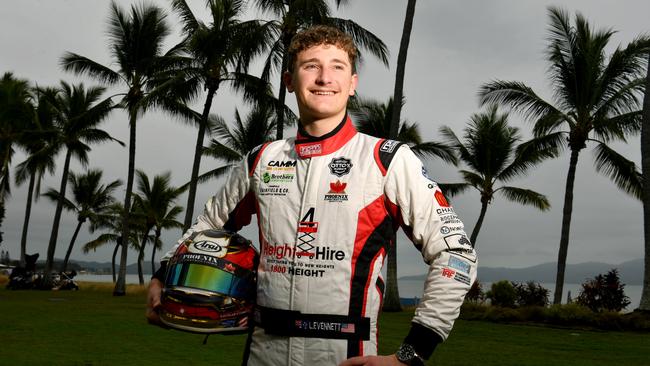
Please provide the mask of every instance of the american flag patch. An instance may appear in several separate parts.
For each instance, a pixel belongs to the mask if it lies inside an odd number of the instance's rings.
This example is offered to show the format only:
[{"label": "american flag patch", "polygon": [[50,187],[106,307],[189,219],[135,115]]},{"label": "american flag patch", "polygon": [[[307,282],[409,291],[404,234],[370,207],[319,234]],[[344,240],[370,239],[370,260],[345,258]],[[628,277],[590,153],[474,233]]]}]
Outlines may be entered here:
[{"label": "american flag patch", "polygon": [[343,333],[354,333],[355,331],[355,324],[351,323],[342,323],[341,326],[341,330],[339,330]]}]

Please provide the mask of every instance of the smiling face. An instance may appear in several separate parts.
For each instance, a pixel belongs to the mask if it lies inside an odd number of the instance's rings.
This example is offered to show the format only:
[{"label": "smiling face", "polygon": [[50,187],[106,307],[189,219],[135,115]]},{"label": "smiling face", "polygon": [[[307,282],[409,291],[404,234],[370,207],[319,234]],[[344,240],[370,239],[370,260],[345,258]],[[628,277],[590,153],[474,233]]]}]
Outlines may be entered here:
[{"label": "smiling face", "polygon": [[[296,56],[293,71],[284,74],[284,81],[288,91],[295,93],[300,115],[300,122],[308,132],[318,125],[318,130],[323,130],[327,133],[336,127],[344,117],[348,100],[350,96],[354,95],[357,84],[357,76],[354,72],[347,52],[335,45],[329,44],[322,44],[311,47],[300,52]],[[315,136],[322,134],[318,132]]]}]

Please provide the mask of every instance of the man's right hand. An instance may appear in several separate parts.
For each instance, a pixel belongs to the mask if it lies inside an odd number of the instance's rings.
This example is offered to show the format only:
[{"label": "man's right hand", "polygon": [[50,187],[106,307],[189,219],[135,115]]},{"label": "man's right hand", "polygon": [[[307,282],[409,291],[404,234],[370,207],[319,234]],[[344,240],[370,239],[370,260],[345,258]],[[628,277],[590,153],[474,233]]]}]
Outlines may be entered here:
[{"label": "man's right hand", "polygon": [[158,310],[161,305],[161,297],[163,284],[159,280],[154,278],[149,282],[148,290],[146,316],[148,322],[155,325],[164,326],[159,317]]}]

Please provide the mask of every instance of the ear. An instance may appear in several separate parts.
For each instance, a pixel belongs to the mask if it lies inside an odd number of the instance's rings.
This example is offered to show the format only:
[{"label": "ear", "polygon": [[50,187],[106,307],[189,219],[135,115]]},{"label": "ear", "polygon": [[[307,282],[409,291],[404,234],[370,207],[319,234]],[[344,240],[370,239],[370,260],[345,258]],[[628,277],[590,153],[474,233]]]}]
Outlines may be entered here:
[{"label": "ear", "polygon": [[349,95],[350,96],[354,96],[355,94],[356,88],[358,84],[358,76],[356,73],[352,75],[350,86]]},{"label": "ear", "polygon": [[286,71],[285,71],[282,76],[283,83],[284,83],[287,90],[290,93],[294,91],[292,79],[292,75],[290,72]]}]

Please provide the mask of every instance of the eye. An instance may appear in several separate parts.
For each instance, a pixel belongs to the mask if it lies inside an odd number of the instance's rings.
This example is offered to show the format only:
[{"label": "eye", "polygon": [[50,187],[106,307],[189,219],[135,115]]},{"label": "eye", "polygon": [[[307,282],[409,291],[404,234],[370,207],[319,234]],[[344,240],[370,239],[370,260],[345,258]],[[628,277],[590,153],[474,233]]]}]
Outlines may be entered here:
[{"label": "eye", "polygon": [[319,67],[315,64],[307,64],[303,67],[307,70],[311,70],[316,69]]},{"label": "eye", "polygon": [[339,70],[345,70],[345,66],[340,64],[335,64],[334,67],[334,69]]}]

